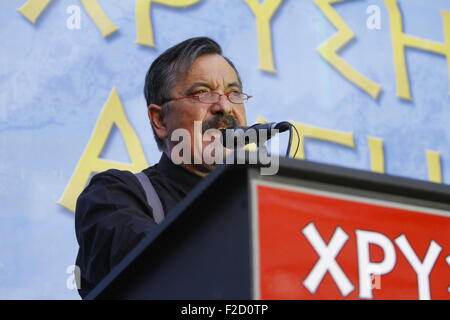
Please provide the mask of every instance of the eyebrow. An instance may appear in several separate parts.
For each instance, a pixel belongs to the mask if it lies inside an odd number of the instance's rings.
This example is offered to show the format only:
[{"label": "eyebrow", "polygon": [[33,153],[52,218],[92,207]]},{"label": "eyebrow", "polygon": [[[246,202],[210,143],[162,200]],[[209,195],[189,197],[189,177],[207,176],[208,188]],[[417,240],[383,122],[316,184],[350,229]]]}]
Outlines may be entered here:
[{"label": "eyebrow", "polygon": [[[186,92],[189,93],[197,87],[205,87],[211,89],[212,89],[211,85],[205,82],[196,82],[190,86]],[[237,82],[231,82],[233,83],[229,83],[226,88],[236,87],[242,90],[242,89],[239,83]]]},{"label": "eyebrow", "polygon": [[231,82],[233,83],[229,83],[227,86],[227,88],[233,87],[237,87],[242,90],[242,89],[241,85],[237,82]]}]

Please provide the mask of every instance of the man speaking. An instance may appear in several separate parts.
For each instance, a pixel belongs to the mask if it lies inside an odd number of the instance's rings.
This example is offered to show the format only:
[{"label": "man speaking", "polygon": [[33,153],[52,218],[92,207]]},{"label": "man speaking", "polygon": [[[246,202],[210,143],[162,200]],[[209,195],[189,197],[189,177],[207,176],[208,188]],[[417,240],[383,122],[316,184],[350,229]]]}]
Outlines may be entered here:
[{"label": "man speaking", "polygon": [[[159,163],[144,170],[138,176],[130,172],[112,169],[95,175],[79,197],[76,205],[75,226],[79,249],[76,263],[81,273],[81,288],[78,293],[83,297],[117,264],[121,261],[134,246],[155,229],[164,216],[170,213],[171,209],[191,191],[199,181],[213,169],[214,165],[195,158],[210,143],[201,138],[203,133],[209,129],[219,129],[247,125],[244,104],[250,97],[242,92],[242,84],[239,74],[232,62],[223,56],[221,47],[213,40],[203,37],[186,40],[165,51],[151,65],[146,75],[144,91],[148,108],[148,115],[158,147],[162,153]],[[189,133],[190,139],[188,145],[190,157],[182,157],[186,161],[173,161],[172,152],[177,143],[171,139],[176,130],[181,129]]]}]

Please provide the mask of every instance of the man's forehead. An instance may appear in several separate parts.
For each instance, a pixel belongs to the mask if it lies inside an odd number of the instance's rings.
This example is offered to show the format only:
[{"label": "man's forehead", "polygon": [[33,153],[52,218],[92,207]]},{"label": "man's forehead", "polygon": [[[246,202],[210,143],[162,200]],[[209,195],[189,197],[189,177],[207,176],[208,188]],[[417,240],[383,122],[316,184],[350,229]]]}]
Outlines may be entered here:
[{"label": "man's forehead", "polygon": [[197,58],[194,62],[191,67],[186,74],[183,80],[184,80],[190,84],[197,83],[205,83],[214,84],[218,82],[227,86],[231,86],[235,84],[239,84],[238,76],[235,71],[231,66],[222,56],[218,55],[204,55]]},{"label": "man's forehead", "polygon": [[[190,84],[191,83],[186,83],[186,91],[189,92],[201,87],[206,88],[212,89],[216,89],[218,85],[213,82],[205,82],[201,81],[203,82],[194,82]],[[223,84],[219,84],[225,89],[230,89],[237,88],[241,89],[241,85],[238,81],[235,81],[227,83]]]}]

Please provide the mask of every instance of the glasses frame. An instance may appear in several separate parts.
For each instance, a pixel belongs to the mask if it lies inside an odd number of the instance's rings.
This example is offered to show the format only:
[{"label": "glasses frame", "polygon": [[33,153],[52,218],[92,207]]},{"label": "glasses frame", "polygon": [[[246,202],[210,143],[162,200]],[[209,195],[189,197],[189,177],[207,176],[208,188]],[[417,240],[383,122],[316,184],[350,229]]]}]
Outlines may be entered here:
[{"label": "glasses frame", "polygon": [[[164,103],[168,103],[169,102],[188,98],[192,98],[196,100],[201,103],[210,104],[219,102],[222,96],[226,96],[228,100],[229,101],[234,104],[243,104],[253,97],[249,95],[244,93],[239,93],[246,96],[246,99],[242,103],[232,102],[229,96],[234,93],[237,93],[232,91],[227,93],[222,94],[215,92],[205,92],[198,94],[194,94],[186,96],[170,99],[164,102]],[[217,101],[213,102],[204,102],[200,100],[200,97],[205,94],[212,94],[210,93],[214,93],[219,96],[218,97]]]}]

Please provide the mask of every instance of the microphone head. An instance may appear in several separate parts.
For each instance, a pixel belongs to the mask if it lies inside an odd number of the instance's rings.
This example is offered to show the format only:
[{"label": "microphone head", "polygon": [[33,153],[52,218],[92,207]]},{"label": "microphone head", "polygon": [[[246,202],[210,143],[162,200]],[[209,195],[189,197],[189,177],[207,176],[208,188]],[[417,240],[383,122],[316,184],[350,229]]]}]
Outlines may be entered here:
[{"label": "microphone head", "polygon": [[[276,129],[279,133],[281,131],[276,128],[277,123],[273,122],[268,123],[264,123],[262,124],[258,123],[248,127],[234,127],[219,129],[221,133],[221,141],[223,146],[229,149],[241,148],[250,143],[256,143],[258,146],[266,141],[271,138],[272,134],[272,130]],[[280,126],[284,129],[283,125]]]},{"label": "microphone head", "polygon": [[221,132],[221,141],[222,145],[228,149],[235,149],[244,147],[247,144],[251,142],[245,135],[245,131],[249,128],[247,127],[230,127],[228,128],[223,128],[218,130]]},{"label": "microphone head", "polygon": [[275,129],[278,129],[280,133],[283,132],[284,132],[290,129],[291,125],[292,124],[287,121],[284,121],[280,122],[275,125]]},{"label": "microphone head", "polygon": [[[272,137],[272,130],[276,130],[280,133],[289,130],[291,126],[290,122],[284,121],[278,123],[274,122],[259,124],[255,124],[249,127],[233,127],[218,129],[221,133],[221,142],[224,147],[234,149],[241,148],[250,143],[256,143],[259,147],[259,143],[263,143]],[[263,139],[259,139],[260,132],[265,130],[267,132]]]}]

